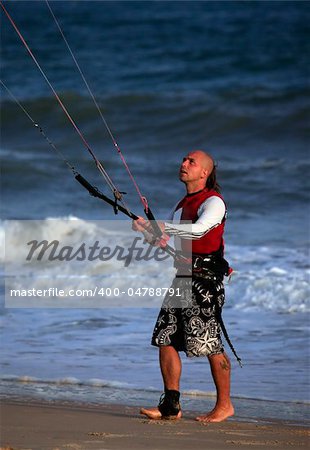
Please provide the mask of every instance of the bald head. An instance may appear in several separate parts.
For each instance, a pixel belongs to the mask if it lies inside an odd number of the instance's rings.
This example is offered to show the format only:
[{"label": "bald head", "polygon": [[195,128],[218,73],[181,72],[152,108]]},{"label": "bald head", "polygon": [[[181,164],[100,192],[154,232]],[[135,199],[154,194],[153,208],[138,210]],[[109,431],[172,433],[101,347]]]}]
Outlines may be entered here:
[{"label": "bald head", "polygon": [[208,175],[209,174],[212,172],[214,165],[214,161],[210,154],[207,153],[201,150],[196,150],[194,151],[189,153],[188,156],[190,156],[194,158],[199,162],[202,167],[208,171]]}]

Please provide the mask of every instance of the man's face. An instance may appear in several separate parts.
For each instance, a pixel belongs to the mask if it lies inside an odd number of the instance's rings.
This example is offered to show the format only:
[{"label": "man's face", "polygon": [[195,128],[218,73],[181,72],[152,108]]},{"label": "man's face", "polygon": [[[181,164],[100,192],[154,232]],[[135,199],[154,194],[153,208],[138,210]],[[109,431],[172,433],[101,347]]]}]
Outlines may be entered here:
[{"label": "man's face", "polygon": [[204,163],[204,159],[200,152],[193,152],[185,156],[180,167],[179,173],[179,177],[180,181],[184,182],[184,183],[196,181],[207,177],[207,171]]}]

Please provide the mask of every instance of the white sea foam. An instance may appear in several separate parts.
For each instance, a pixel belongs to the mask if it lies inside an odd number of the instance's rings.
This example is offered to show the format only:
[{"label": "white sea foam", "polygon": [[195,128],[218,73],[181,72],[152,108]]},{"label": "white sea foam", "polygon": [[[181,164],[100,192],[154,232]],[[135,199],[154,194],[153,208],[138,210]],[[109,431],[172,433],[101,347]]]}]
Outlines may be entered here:
[{"label": "white sea foam", "polygon": [[238,270],[234,278],[232,283],[227,286],[227,292],[230,300],[234,307],[238,309],[251,309],[255,308],[289,313],[296,312],[309,312],[309,270],[306,266],[307,262],[306,257],[300,250],[279,248],[275,247],[228,247],[228,253],[232,255],[232,265],[236,264]]},{"label": "white sea foam", "polygon": [[62,385],[75,386],[105,387],[110,387],[120,389],[124,389],[129,388],[133,389],[135,386],[129,383],[117,381],[101,379],[99,378],[81,379],[71,376],[60,378],[51,379],[45,378],[39,378],[31,376],[26,375],[20,376],[8,374],[0,376],[0,380],[9,382],[13,381],[18,383],[41,384],[53,385],[58,386]]}]

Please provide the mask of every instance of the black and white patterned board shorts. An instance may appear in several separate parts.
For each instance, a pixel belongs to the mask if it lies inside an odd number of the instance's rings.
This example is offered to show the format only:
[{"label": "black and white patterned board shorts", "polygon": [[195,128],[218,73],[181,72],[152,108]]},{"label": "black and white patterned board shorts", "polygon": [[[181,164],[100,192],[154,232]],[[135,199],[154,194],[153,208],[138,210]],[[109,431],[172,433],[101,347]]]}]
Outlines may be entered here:
[{"label": "black and white patterned board shorts", "polygon": [[216,354],[221,354],[224,350],[221,338],[221,329],[219,324],[217,311],[221,310],[225,299],[225,293],[222,279],[209,275],[195,276],[192,278],[175,278],[171,286],[178,295],[170,296],[167,294],[164,300],[155,325],[151,343],[155,346],[172,346],[178,351],[184,351],[188,357],[201,356],[208,356]]}]

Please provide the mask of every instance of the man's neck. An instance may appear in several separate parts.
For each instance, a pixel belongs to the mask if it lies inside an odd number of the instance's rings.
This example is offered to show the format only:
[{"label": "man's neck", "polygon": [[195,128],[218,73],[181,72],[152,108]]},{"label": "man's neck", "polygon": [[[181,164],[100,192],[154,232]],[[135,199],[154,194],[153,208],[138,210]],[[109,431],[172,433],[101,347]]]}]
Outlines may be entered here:
[{"label": "man's neck", "polygon": [[192,194],[198,192],[202,190],[206,187],[205,184],[206,183],[187,183],[186,186],[187,194]]}]

